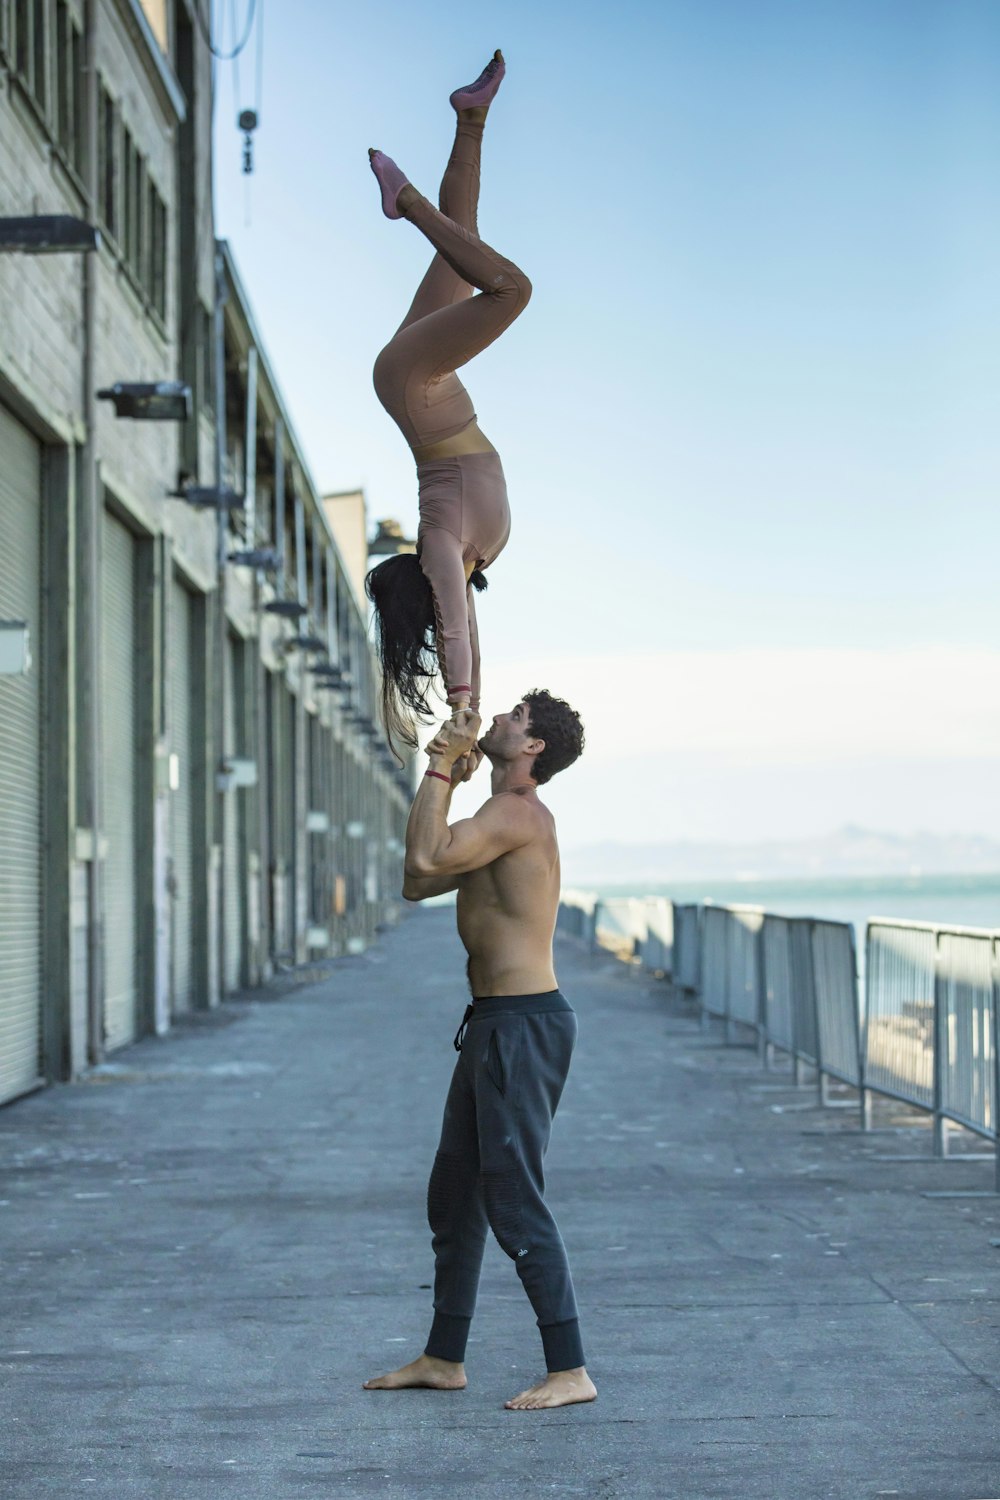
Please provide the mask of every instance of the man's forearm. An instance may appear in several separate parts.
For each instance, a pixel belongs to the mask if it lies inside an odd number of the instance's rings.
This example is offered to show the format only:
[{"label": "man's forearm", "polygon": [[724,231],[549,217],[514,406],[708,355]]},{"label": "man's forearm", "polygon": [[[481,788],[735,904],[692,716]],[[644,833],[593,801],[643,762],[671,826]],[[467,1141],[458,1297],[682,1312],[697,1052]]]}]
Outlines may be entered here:
[{"label": "man's forearm", "polygon": [[430,877],[415,877],[404,874],[402,893],[404,900],[418,902],[437,896],[456,891],[459,887],[460,877],[453,875]]},{"label": "man's forearm", "polygon": [[452,796],[451,765],[436,756],[431,758],[429,769],[437,774],[425,774],[420,783],[410,811],[405,838],[405,873],[407,877],[419,879],[432,877],[437,873],[434,861],[449,841],[448,816]]}]

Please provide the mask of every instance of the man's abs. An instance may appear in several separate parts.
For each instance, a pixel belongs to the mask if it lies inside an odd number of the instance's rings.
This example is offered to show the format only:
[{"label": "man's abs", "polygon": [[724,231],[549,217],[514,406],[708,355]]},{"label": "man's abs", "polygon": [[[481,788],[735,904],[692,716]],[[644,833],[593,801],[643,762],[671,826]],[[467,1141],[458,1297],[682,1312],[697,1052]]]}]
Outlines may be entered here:
[{"label": "man's abs", "polygon": [[557,987],[552,958],[552,938],[558,901],[558,869],[518,868],[518,853],[502,857],[496,864],[461,877],[457,900],[458,932],[469,957],[468,972],[473,996],[541,993]]}]

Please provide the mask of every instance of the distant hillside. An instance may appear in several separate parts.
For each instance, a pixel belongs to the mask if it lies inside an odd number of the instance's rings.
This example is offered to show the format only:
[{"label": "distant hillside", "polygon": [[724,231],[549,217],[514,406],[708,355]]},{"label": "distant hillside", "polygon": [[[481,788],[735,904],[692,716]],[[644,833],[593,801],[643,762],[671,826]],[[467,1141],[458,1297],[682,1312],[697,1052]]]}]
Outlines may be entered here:
[{"label": "distant hillside", "polygon": [[568,884],[610,884],[618,882],[685,880],[706,876],[751,879],[1000,872],[1000,841],[979,836],[920,833],[898,835],[849,825],[828,835],[811,839],[753,843],[682,842],[649,844],[601,843],[563,851],[564,882]]}]

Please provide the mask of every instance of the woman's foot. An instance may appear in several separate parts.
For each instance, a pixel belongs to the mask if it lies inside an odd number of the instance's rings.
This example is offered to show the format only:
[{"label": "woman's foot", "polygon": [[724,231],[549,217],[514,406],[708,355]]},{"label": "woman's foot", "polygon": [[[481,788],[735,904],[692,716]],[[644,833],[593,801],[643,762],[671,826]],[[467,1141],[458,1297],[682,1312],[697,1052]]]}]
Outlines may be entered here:
[{"label": "woman's foot", "polygon": [[498,48],[493,57],[474,83],[453,92],[450,96],[450,103],[457,112],[482,109],[484,119],[486,109],[494,97],[505,75],[505,63],[501,52]]},{"label": "woman's foot", "polygon": [[507,1410],[523,1410],[546,1409],[577,1403],[589,1402],[596,1399],[597,1392],[584,1367],[575,1369],[549,1373],[543,1381],[528,1389],[504,1404]]},{"label": "woman's foot", "polygon": [[389,1390],[411,1388],[426,1388],[444,1390],[465,1389],[467,1382],[463,1365],[443,1360],[424,1354],[409,1364],[393,1372],[364,1382],[363,1390]]},{"label": "woman's foot", "polygon": [[403,211],[399,204],[399,200],[404,188],[412,187],[405,175],[392,159],[377,149],[369,148],[370,165],[380,185],[383,212],[388,219],[398,219],[403,217]]}]

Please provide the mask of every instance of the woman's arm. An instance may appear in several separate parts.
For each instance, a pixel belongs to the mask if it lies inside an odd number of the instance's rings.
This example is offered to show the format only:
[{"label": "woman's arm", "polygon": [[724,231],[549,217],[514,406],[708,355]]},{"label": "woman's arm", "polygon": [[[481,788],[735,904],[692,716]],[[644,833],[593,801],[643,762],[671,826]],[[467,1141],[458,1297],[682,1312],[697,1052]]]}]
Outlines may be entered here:
[{"label": "woman's arm", "polygon": [[470,701],[469,706],[473,712],[478,713],[480,709],[481,681],[481,667],[477,620],[473,589],[470,583],[467,587],[467,604],[468,626],[471,656],[470,687]]},{"label": "woman's arm", "polygon": [[468,707],[472,688],[473,653],[470,638],[470,622],[462,545],[458,537],[440,527],[430,527],[421,535],[420,564],[433,590],[437,630],[437,645],[440,669],[445,682],[448,701],[454,707]]}]

